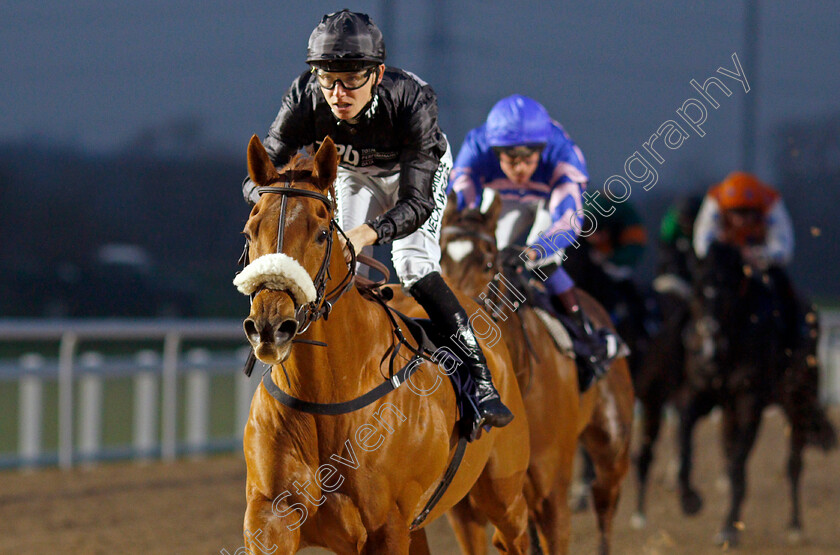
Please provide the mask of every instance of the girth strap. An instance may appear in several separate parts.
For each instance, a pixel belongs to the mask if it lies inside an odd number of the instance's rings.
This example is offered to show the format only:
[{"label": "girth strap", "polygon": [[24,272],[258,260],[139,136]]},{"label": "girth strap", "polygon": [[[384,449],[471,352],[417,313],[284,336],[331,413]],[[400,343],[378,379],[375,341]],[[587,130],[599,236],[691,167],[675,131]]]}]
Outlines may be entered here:
[{"label": "girth strap", "polygon": [[414,530],[422,524],[439,501],[451,483],[455,476],[462,460],[467,446],[467,438],[462,435],[459,438],[455,452],[440,482],[421,512],[412,522],[410,526],[410,530]]},{"label": "girth strap", "polygon": [[273,382],[270,372],[266,372],[262,380],[263,384],[270,395],[286,406],[306,413],[325,415],[337,415],[351,413],[368,405],[385,396],[405,383],[420,366],[420,357],[414,357],[399,372],[370,391],[352,400],[336,403],[321,403],[305,401],[285,393]]}]

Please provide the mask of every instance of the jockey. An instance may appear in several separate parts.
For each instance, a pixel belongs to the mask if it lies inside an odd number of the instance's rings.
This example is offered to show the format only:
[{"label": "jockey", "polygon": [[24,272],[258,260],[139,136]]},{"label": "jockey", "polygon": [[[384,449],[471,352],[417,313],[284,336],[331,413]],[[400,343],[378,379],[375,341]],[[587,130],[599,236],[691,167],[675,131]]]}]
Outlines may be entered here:
[{"label": "jockey", "polygon": [[611,204],[616,210],[611,215],[600,219],[597,229],[585,239],[593,249],[593,257],[610,277],[617,281],[622,281],[630,278],[643,257],[647,243],[647,233],[639,213],[629,201]]},{"label": "jockey", "polygon": [[608,203],[614,210],[609,215],[599,218],[597,228],[586,239],[587,249],[568,254],[569,258],[566,262],[567,272],[578,282],[585,282],[586,270],[580,266],[586,264],[585,260],[578,259],[582,256],[588,257],[589,262],[599,267],[607,281],[602,287],[591,287],[591,295],[600,302],[609,313],[614,324],[624,339],[636,334],[638,326],[644,326],[647,313],[644,299],[633,279],[635,270],[643,257],[647,244],[647,233],[640,215],[629,200],[621,203]]},{"label": "jockey", "polygon": [[722,182],[712,187],[708,192],[702,203],[695,223],[693,239],[694,249],[699,260],[704,259],[715,242],[738,248],[745,263],[768,270],[776,285],[776,290],[783,305],[785,326],[791,339],[796,336],[799,317],[795,295],[791,284],[783,268],[789,263],[793,256],[794,240],[791,218],[779,193],[750,174],[743,172],[732,172]]},{"label": "jockey", "polygon": [[[340,158],[336,182],[338,220],[350,240],[342,246],[349,261],[350,248],[372,254],[372,246],[393,243],[391,260],[403,287],[418,301],[447,342],[458,346],[466,364],[458,364],[458,372],[468,372],[474,381],[479,413],[472,430],[484,425],[504,427],[514,417],[500,399],[479,344],[471,328],[465,311],[440,274],[440,222],[446,200],[445,186],[452,159],[447,139],[438,126],[436,95],[430,86],[411,73],[384,65],[386,54],[382,34],[368,15],[344,10],[324,16],[309,38],[306,62],[311,68],[296,79],[283,97],[281,108],[263,143],[275,166],[283,167],[299,149],[319,143],[327,134],[335,141]],[[254,183],[247,178],[243,184],[244,197],[252,204],[259,199]]]},{"label": "jockey", "polygon": [[738,248],[745,263],[768,270],[782,309],[781,320],[785,330],[787,356],[803,348],[808,355],[806,367],[798,372],[789,368],[783,379],[788,383],[783,388],[781,403],[792,422],[805,421],[806,442],[827,450],[837,444],[836,434],[819,403],[817,392],[819,378],[816,353],[817,324],[813,308],[798,297],[784,269],[792,259],[794,246],[794,235],[790,216],[779,193],[749,173],[733,172],[721,183],[712,187],[707,194],[700,208],[694,228],[694,249],[699,259],[704,259],[715,242]]},{"label": "jockey", "polygon": [[738,248],[745,263],[768,270],[776,285],[784,313],[783,320],[790,339],[795,343],[798,334],[799,320],[805,317],[800,312],[797,299],[784,268],[792,260],[794,245],[793,229],[790,216],[779,193],[750,174],[743,172],[733,172],[721,183],[711,187],[702,203],[695,223],[693,240],[695,253],[700,260],[704,259],[715,242]]},{"label": "jockey", "polygon": [[497,246],[500,250],[511,245],[525,243],[531,246],[526,251],[531,261],[529,267],[540,267],[545,275],[549,266],[557,268],[546,280],[547,289],[558,301],[578,329],[573,331],[582,338],[582,351],[578,355],[588,373],[581,381],[583,389],[591,384],[595,376],[602,375],[618,351],[617,337],[602,330],[595,330],[579,304],[572,280],[559,264],[565,257],[563,250],[573,243],[582,225],[582,192],[589,180],[583,154],[558,123],[552,121],[545,108],[533,99],[520,95],[514,95],[498,101],[488,115],[486,123],[468,133],[455,162],[448,187],[457,194],[458,210],[480,206],[484,189],[491,189],[502,198],[502,207],[496,231]]},{"label": "jockey", "polygon": [[779,193],[750,174],[743,172],[733,172],[722,182],[709,190],[699,210],[694,228],[693,241],[694,249],[698,258],[704,259],[711,244],[716,241],[739,248],[746,262],[765,267],[771,266],[784,267],[792,260],[794,245],[793,229],[789,214]]},{"label": "jockey", "polygon": [[693,246],[693,234],[695,221],[703,199],[702,195],[692,195],[680,199],[668,208],[660,223],[659,242],[659,259],[657,271],[657,276],[669,276],[670,280],[675,281],[676,285],[668,286],[665,279],[654,282],[654,288],[661,293],[665,293],[664,288],[686,297],[690,294],[690,285],[696,261]]}]

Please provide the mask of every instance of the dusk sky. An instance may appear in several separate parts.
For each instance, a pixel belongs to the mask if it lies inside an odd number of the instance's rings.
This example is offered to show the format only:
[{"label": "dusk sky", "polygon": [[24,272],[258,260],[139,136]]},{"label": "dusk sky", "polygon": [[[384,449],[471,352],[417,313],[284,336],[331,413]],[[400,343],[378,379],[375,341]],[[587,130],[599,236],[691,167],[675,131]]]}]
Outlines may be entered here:
[{"label": "dusk sky", "polygon": [[680,168],[696,168],[715,180],[739,165],[741,121],[745,92],[738,82],[715,73],[718,67],[733,69],[732,54],[738,52],[758,108],[758,174],[772,181],[772,133],[780,122],[807,119],[818,121],[840,110],[840,10],[835,2],[759,2],[759,60],[744,58],[744,6],[742,2],[649,1],[628,3],[621,9],[606,1],[580,3],[473,1],[390,2],[390,16],[384,2],[258,1],[239,3],[216,0],[202,1],[102,2],[82,1],[0,2],[0,106],[0,143],[32,138],[98,151],[122,149],[140,130],[191,117],[202,123],[206,141],[234,154],[243,151],[251,134],[264,135],[291,80],[307,67],[303,62],[308,35],[324,13],[347,7],[370,13],[384,30],[390,63],[415,72],[433,85],[440,95],[441,123],[456,151],[468,129],[480,124],[495,101],[516,91],[536,97],[564,125],[586,154],[594,182],[622,171],[624,161],[689,98],[699,96],[688,83],[715,75],[731,86],[731,97],[719,95],[720,109],[709,111],[703,139],[693,133],[679,150],[669,152],[660,170],[660,183],[667,188]]}]

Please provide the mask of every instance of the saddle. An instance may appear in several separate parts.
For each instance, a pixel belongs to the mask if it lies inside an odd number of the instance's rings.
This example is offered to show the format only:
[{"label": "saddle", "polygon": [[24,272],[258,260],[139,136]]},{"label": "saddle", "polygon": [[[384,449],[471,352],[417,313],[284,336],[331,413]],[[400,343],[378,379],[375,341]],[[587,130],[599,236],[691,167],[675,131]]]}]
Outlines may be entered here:
[{"label": "saddle", "polygon": [[[559,352],[564,355],[575,360],[577,365],[580,391],[584,391],[589,388],[596,378],[604,377],[605,371],[600,367],[590,363],[587,355],[589,348],[584,339],[586,332],[571,318],[555,305],[551,296],[526,273],[518,271],[516,266],[503,265],[501,276],[524,297],[524,304],[534,310],[549,332]],[[626,344],[622,340],[616,357],[627,356],[630,352]],[[529,351],[536,355],[527,332],[523,326],[523,331]]]}]

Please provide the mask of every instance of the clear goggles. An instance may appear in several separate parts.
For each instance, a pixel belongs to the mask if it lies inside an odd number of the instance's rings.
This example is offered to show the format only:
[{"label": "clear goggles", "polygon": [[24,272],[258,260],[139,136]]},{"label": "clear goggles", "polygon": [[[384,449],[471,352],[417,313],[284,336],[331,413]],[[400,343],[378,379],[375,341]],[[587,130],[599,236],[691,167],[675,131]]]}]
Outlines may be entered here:
[{"label": "clear goggles", "polygon": [[519,145],[504,147],[491,147],[498,159],[503,154],[515,161],[520,160],[526,160],[535,154],[541,153],[545,146],[546,145],[541,143],[539,144]]},{"label": "clear goggles", "polygon": [[311,71],[316,77],[320,86],[326,89],[331,90],[335,87],[336,83],[341,82],[343,88],[347,90],[355,90],[360,88],[368,82],[370,75],[376,71],[376,65],[356,71],[328,71],[321,68],[313,67]]}]

